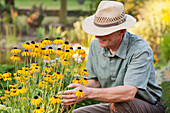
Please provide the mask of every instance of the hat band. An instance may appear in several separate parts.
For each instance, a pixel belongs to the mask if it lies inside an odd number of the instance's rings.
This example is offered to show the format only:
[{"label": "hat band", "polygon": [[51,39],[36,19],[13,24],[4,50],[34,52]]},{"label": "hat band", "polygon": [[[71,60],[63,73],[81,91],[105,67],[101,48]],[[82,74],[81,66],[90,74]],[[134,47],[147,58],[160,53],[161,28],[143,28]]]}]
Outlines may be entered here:
[{"label": "hat band", "polygon": [[105,24],[105,26],[103,23],[103,25],[95,23],[95,20],[94,23],[95,25],[99,27],[109,27],[119,25],[125,22],[126,21],[126,17],[127,17],[126,15],[123,19],[117,22],[109,24]]}]

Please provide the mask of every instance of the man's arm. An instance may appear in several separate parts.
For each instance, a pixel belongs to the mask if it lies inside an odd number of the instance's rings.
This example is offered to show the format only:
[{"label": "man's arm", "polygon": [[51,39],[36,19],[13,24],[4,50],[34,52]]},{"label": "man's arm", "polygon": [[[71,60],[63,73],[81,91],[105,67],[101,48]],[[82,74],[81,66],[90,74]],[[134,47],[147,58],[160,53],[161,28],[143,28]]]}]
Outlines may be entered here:
[{"label": "man's arm", "polygon": [[134,99],[136,93],[137,93],[138,90],[139,89],[133,86],[127,85],[123,85],[125,86],[119,86],[108,88],[87,88],[88,92],[87,97],[87,99],[91,99],[105,102],[116,102],[131,101]]},{"label": "man's arm", "polygon": [[87,83],[86,87],[99,88],[100,86],[100,82],[97,80],[93,79],[89,79],[88,81],[88,85]]}]

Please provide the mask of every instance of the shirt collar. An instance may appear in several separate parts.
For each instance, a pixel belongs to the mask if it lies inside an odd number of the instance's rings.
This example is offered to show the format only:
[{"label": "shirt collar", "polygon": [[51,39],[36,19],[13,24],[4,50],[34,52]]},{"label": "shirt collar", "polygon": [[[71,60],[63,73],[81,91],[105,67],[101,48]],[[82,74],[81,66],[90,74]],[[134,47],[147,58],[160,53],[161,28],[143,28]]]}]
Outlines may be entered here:
[{"label": "shirt collar", "polygon": [[110,52],[107,47],[100,47],[100,49],[99,53],[102,54],[107,57],[114,57],[115,55],[123,59],[127,58],[126,57],[126,54],[128,46],[128,41],[129,35],[127,31],[126,31],[124,35],[120,45],[116,53],[112,55],[111,56]]}]

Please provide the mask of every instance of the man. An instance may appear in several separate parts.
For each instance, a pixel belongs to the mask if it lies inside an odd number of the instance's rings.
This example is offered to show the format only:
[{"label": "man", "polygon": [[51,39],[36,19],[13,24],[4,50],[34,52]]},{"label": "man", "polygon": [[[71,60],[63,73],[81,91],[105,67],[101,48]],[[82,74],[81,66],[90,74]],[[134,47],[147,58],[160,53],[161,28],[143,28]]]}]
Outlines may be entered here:
[{"label": "man", "polygon": [[[155,72],[153,60],[153,55],[152,50],[145,40],[141,38],[126,31],[126,29],[131,27],[135,24],[136,20],[131,16],[124,13],[124,9],[123,4],[118,2],[112,1],[101,1],[95,14],[91,16],[86,18],[83,23],[83,27],[84,31],[88,33],[97,36],[92,42],[90,47],[88,59],[87,63],[86,68],[89,74],[88,79],[89,83],[86,87],[79,84],[71,84],[67,87],[76,89],[65,91],[61,98],[63,98],[62,103],[64,105],[70,105],[75,103],[76,101],[79,102],[85,99],[92,99],[100,101],[106,103],[79,108],[73,111],[75,113],[105,113],[109,112],[114,113],[164,113],[165,109],[163,104],[160,99],[162,93],[162,89],[156,83],[155,76]],[[74,94],[75,91],[81,89],[85,94],[85,96],[77,100],[77,98]]]}]

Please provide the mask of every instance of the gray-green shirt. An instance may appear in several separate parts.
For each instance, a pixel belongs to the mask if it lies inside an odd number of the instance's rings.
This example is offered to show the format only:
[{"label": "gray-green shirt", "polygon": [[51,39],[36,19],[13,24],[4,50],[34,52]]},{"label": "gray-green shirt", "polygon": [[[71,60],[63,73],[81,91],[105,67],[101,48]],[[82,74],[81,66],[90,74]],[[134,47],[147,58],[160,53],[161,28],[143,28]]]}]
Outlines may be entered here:
[{"label": "gray-green shirt", "polygon": [[98,39],[94,39],[91,44],[90,47],[87,64],[86,63],[86,68],[89,74],[88,79],[95,79],[99,80],[100,83],[102,88],[111,87],[122,85],[130,85],[139,88],[139,89],[136,95],[140,96],[149,102],[154,103],[156,102],[156,98],[162,96],[162,91],[161,87],[157,85],[155,75],[155,71],[153,59],[153,54],[152,50],[146,41],[140,37],[136,35],[131,34],[128,32],[126,32],[123,37],[123,39],[120,45],[120,46],[115,54],[111,55],[108,49],[109,48],[104,48],[99,46],[99,44]]}]

